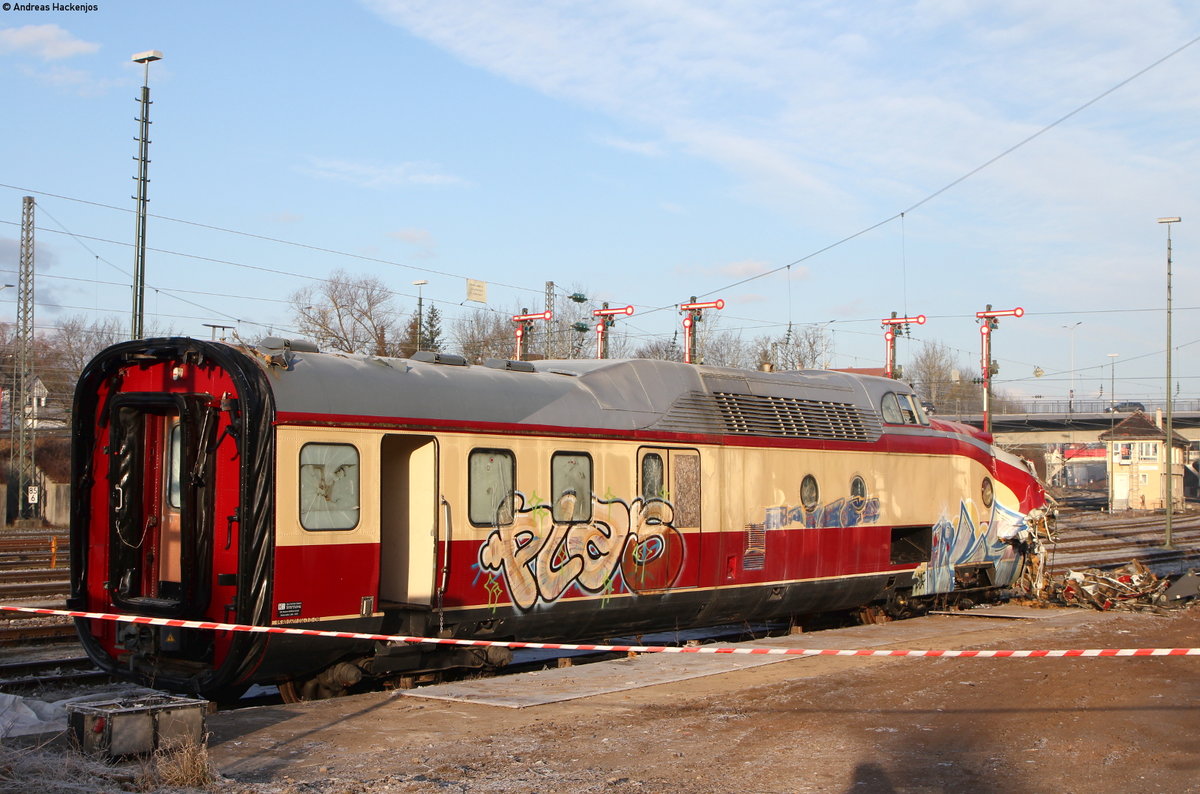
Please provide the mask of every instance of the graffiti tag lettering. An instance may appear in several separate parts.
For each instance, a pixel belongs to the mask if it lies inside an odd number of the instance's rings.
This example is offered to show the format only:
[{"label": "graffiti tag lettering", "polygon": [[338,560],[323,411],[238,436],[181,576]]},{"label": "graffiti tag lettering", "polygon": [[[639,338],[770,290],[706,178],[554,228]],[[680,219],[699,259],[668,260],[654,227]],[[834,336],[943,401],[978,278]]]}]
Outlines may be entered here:
[{"label": "graffiti tag lettering", "polygon": [[635,499],[631,504],[619,499],[601,500],[592,495],[592,515],[589,521],[554,521],[554,515],[574,515],[577,496],[569,490],[560,497],[556,511],[541,503],[526,507],[524,493],[514,492],[515,515],[511,524],[497,525],[480,548],[479,566],[503,579],[514,604],[525,611],[540,602],[549,604],[558,600],[573,584],[590,594],[614,590],[619,577],[632,593],[669,587],[677,580],[683,561],[683,538],[672,525],[673,506],[664,499]]}]

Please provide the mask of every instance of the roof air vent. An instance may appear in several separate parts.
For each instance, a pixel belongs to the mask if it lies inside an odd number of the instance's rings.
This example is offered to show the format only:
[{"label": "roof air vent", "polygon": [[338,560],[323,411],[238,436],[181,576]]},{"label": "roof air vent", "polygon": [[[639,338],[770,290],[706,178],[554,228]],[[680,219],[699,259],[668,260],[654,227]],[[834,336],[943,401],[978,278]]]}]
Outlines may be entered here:
[{"label": "roof air vent", "polygon": [[467,366],[466,359],[459,355],[429,351],[418,351],[411,356],[409,360],[453,366]]}]

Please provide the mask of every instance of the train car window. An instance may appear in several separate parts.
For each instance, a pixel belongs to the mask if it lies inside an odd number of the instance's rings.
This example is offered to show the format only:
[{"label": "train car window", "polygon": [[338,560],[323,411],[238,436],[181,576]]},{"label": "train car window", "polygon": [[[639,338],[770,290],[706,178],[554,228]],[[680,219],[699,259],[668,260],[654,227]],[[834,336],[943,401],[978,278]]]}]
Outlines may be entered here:
[{"label": "train car window", "polygon": [[867,492],[865,481],[861,476],[857,475],[853,477],[850,488],[851,498],[859,500],[866,500]]},{"label": "train car window", "polygon": [[359,454],[357,448],[348,444],[308,443],[300,449],[300,470],[299,509],[301,526],[307,530],[350,530],[358,526],[360,511],[360,477]]},{"label": "train car window", "polygon": [[514,516],[515,457],[511,451],[494,449],[477,449],[471,451],[468,462],[469,490],[468,518],[474,526],[494,526],[512,524]]},{"label": "train car window", "polygon": [[890,564],[896,565],[914,564],[931,561],[933,539],[931,526],[898,526],[892,528],[889,560]]},{"label": "train car window", "polygon": [[178,422],[174,422],[169,432],[168,447],[167,482],[166,492],[168,506],[176,510],[181,509],[182,431],[182,425]]},{"label": "train car window", "polygon": [[918,414],[911,395],[905,394],[897,394],[896,396],[899,406],[901,415],[905,424],[918,424]]},{"label": "train car window", "polygon": [[586,453],[556,453],[552,456],[551,467],[551,491],[553,503],[553,517],[556,522],[585,522],[590,520],[592,511],[592,460]]},{"label": "train car window", "polygon": [[903,424],[904,420],[897,401],[895,393],[889,392],[883,396],[881,406],[884,422],[891,424]]},{"label": "train car window", "polygon": [[642,459],[641,470],[641,495],[644,501],[654,498],[665,498],[666,494],[664,479],[664,462],[662,456],[656,453],[646,453]]},{"label": "train car window", "polygon": [[991,479],[985,477],[982,482],[981,489],[981,497],[985,507],[990,508],[992,505],[994,497],[993,486]]},{"label": "train car window", "polygon": [[801,483],[800,492],[801,502],[805,509],[810,512],[816,509],[819,504],[820,495],[818,482],[814,476],[810,474],[804,477]]}]

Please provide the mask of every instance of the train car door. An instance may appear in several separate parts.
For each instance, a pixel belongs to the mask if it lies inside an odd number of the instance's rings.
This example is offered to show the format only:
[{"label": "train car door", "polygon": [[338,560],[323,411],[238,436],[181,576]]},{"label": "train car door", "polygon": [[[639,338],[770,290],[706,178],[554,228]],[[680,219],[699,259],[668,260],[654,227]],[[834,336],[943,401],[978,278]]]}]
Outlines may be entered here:
[{"label": "train car door", "polygon": [[436,561],[437,521],[437,443],[434,437],[397,434],[383,436],[381,447],[380,601],[398,604],[432,606]]},{"label": "train car door", "polygon": [[207,608],[211,589],[211,507],[212,459],[208,453],[216,421],[215,410],[209,407],[207,395],[131,395],[116,398],[110,410],[109,479],[110,555],[109,578],[114,604],[161,614],[200,614]]},{"label": "train car door", "polygon": [[639,527],[638,545],[626,553],[625,576],[635,590],[644,591],[697,586],[701,564],[701,470],[699,453],[692,449],[644,447],[638,453],[638,488],[646,519]]}]

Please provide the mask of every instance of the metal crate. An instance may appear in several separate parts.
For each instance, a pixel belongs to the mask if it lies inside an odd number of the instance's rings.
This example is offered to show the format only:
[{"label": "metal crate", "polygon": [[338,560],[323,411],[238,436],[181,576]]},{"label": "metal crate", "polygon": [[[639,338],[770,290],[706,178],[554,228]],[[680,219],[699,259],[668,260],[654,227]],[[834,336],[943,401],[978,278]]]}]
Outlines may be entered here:
[{"label": "metal crate", "polygon": [[68,704],[67,708],[69,728],[80,750],[90,755],[112,758],[150,753],[160,748],[202,744],[205,740],[205,719],[208,708],[208,701],[165,695],[150,696],[109,701]]}]

